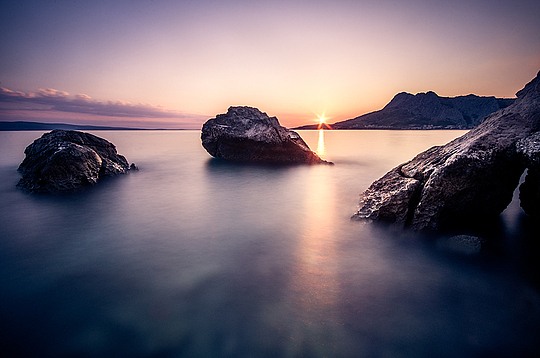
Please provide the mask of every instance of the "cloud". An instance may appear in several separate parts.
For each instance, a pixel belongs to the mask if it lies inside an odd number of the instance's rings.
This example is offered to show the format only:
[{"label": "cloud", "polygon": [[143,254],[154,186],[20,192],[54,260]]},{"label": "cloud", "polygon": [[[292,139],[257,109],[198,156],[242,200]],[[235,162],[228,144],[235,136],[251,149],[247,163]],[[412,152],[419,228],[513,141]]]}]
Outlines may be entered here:
[{"label": "cloud", "polygon": [[46,89],[39,89],[37,93],[38,96],[46,98],[68,98],[69,94],[68,92],[56,90],[57,89],[48,88]]},{"label": "cloud", "polygon": [[2,103],[7,104],[10,110],[16,109],[18,104],[21,108],[28,111],[33,104],[36,110],[41,111],[55,111],[86,114],[111,117],[152,118],[175,118],[180,119],[193,117],[193,116],[147,104],[133,104],[128,102],[116,101],[103,101],[95,100],[85,94],[77,94],[72,96],[67,92],[51,88],[41,89],[34,92],[27,92],[17,91],[6,88],[0,87],[0,110],[3,109]]}]

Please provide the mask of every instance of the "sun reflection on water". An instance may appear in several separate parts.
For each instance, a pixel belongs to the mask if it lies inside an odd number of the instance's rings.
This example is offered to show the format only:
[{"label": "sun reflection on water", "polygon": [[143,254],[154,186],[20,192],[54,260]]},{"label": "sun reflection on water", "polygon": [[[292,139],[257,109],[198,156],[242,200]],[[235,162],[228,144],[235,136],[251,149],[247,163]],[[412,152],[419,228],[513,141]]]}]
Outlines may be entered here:
[{"label": "sun reflection on water", "polygon": [[325,306],[334,302],[335,294],[335,267],[337,260],[334,244],[334,238],[331,227],[335,220],[335,213],[330,200],[333,195],[332,185],[328,182],[329,176],[328,168],[320,167],[320,173],[311,177],[306,189],[306,195],[304,200],[305,210],[304,234],[300,238],[297,248],[297,287],[302,289],[309,298],[307,302],[312,305]]},{"label": "sun reflection on water", "polygon": [[323,156],[326,154],[325,144],[324,135],[324,129],[319,129],[318,132],[318,142],[316,152],[318,155],[322,157]]},{"label": "sun reflection on water", "polygon": [[[333,232],[333,225],[337,221],[332,199],[335,194],[334,187],[331,182],[331,167],[325,166],[310,168],[315,171],[310,174],[303,194],[304,220],[300,224],[303,229],[296,242],[294,270],[291,272],[290,291],[293,295],[291,299],[293,312],[299,326],[292,328],[292,337],[295,342],[301,342],[310,346],[326,347],[328,351],[321,352],[323,356],[332,356],[331,342],[339,341],[343,342],[347,341],[346,335],[342,329],[342,325],[336,313],[339,308],[340,288],[338,281],[339,262],[335,236]],[[318,152],[320,154],[321,144],[324,149],[324,134],[320,130]]]}]

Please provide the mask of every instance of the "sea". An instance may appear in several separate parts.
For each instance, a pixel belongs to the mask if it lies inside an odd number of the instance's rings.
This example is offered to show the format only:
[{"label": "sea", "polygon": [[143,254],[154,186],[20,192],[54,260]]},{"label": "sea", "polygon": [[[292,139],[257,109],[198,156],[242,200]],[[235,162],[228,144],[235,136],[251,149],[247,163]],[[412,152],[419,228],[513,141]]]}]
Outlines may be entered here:
[{"label": "sea", "polygon": [[0,351],[4,357],[526,357],[540,353],[540,297],[538,224],[530,220],[520,209],[517,196],[497,221],[478,234],[479,240],[468,246],[449,234],[426,235],[376,223],[350,221],[362,192],[386,172],[431,146],[442,145],[466,132],[462,131],[326,131],[299,131],[310,147],[335,165],[295,166],[278,167],[230,163],[210,157],[201,146],[200,131],[97,131],[91,132],[114,143],[120,153],[141,170],[106,180],[93,187],[75,193],[59,195],[31,195],[16,188],[25,147],[45,132],[0,132]]}]

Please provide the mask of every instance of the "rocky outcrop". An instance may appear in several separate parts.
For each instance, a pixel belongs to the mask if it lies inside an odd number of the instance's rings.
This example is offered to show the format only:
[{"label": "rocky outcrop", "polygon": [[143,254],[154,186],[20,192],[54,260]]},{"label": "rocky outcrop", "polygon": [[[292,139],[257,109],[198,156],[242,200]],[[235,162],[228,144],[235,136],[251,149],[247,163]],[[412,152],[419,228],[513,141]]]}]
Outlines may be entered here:
[{"label": "rocky outcrop", "polygon": [[524,182],[520,187],[520,198],[521,206],[526,213],[531,216],[536,216],[540,217],[540,132],[538,132],[517,142],[517,153],[521,154],[527,166],[527,175]]},{"label": "rocky outcrop", "polygon": [[18,169],[22,177],[17,185],[18,187],[31,192],[57,192],[72,191],[82,187],[95,184],[103,177],[125,174],[132,170],[137,169],[134,164],[130,165],[124,156],[118,154],[114,145],[106,140],[91,134],[77,131],[54,130],[37,139],[25,149],[25,158]]},{"label": "rocky outcrop", "polygon": [[201,136],[202,144],[209,154],[215,157],[232,161],[271,164],[313,164],[328,163],[320,158],[317,154],[313,152],[297,133],[281,126],[276,117],[271,117],[255,108],[249,107],[229,107],[227,114],[220,114],[203,124]]},{"label": "rocky outcrop", "polygon": [[360,206],[352,218],[392,222],[418,230],[442,230],[466,226],[471,222],[476,222],[497,217],[512,200],[512,195],[524,170],[529,167],[529,173],[521,189],[521,199],[522,205],[527,213],[537,215],[539,211],[540,184],[538,172],[540,118],[540,79],[538,76],[517,93],[517,100],[510,106],[491,115],[479,126],[444,146],[433,147],[418,155],[409,162],[399,165],[374,183],[361,195]]},{"label": "rocky outcrop", "polygon": [[[506,99],[491,97],[484,97],[471,94],[466,96],[450,97],[442,97],[431,91],[426,93],[419,93],[415,95],[405,92],[399,93],[381,110],[362,115],[352,119],[335,123],[330,126],[334,129],[467,129],[474,128],[484,120],[487,116],[496,111],[508,107],[515,99]],[[316,129],[315,126],[305,126],[300,129]]]}]

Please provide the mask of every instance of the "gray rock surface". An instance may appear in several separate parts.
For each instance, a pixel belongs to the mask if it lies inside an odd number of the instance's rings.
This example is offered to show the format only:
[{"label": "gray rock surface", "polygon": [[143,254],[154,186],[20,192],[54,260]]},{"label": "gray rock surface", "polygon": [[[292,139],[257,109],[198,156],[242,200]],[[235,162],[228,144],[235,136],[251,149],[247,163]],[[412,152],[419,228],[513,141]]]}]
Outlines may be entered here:
[{"label": "gray rock surface", "polygon": [[[418,230],[437,230],[464,227],[469,223],[497,217],[511,201],[513,193],[524,170],[529,167],[528,178],[521,191],[522,205],[529,214],[537,213],[539,200],[532,200],[531,192],[540,193],[539,187],[537,158],[539,154],[537,142],[540,125],[540,79],[538,75],[534,80],[527,84],[524,89],[517,93],[518,98],[511,106],[493,113],[480,125],[462,136],[443,146],[433,147],[418,155],[410,161],[398,166],[376,181],[362,194],[358,211],[353,215],[353,219],[377,220],[395,223]],[[527,187],[527,181],[534,183]]]},{"label": "gray rock surface", "polygon": [[209,154],[215,157],[232,161],[243,162],[277,164],[313,164],[328,163],[320,158],[317,154],[313,152],[297,133],[281,126],[276,117],[271,117],[255,108],[249,107],[229,107],[227,114],[220,114],[203,124],[201,136],[202,144]]},{"label": "gray rock surface", "polygon": [[124,156],[118,154],[114,145],[106,140],[91,134],[77,131],[55,130],[44,134],[25,149],[25,158],[18,169],[22,177],[16,186],[20,188],[32,192],[57,192],[72,191],[88,185],[92,185],[98,182],[103,177],[125,174],[137,168],[134,164],[130,165]]}]

